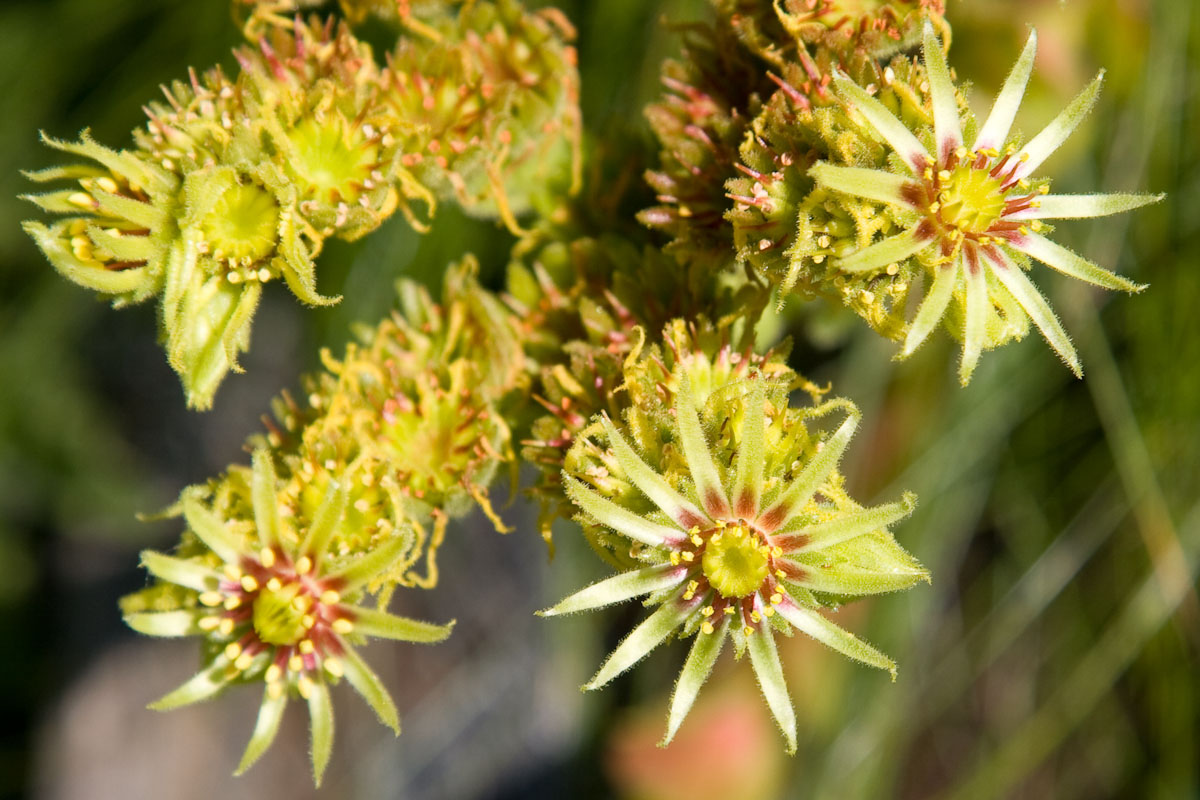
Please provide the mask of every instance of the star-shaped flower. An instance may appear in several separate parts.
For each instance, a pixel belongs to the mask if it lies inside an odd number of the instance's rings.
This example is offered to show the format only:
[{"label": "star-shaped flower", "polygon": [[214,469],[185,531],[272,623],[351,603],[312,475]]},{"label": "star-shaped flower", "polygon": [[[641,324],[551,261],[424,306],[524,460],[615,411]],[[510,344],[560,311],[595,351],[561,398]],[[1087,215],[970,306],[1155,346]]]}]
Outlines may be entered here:
[{"label": "star-shaped flower", "polygon": [[[673,738],[729,637],[740,654],[747,650],[759,683],[793,753],[796,746],[795,720],[773,634],[790,634],[793,626],[846,656],[894,672],[894,661],[825,618],[817,609],[845,598],[904,589],[927,577],[927,572],[895,543],[886,527],[911,513],[915,498],[864,509],[846,498],[834,470],[859,421],[859,412],[844,401],[830,401],[802,416],[786,406],[786,394],[761,375],[713,391],[706,403],[708,426],[697,408],[688,371],[677,370],[674,443],[662,449],[661,462],[651,466],[605,415],[599,422],[622,476],[655,508],[646,515],[606,497],[566,471],[564,488],[587,522],[602,525],[629,541],[642,567],[626,571],[588,587],[541,613],[551,615],[585,611],[644,595],[658,608],[628,635],[584,688],[598,689],[635,664],[672,634],[696,636],[671,701],[665,744]],[[808,440],[802,420],[839,410],[848,414],[838,429],[824,441]],[[682,458],[689,478],[671,481],[664,473]],[[727,458],[723,442],[736,441],[732,458]]]},{"label": "star-shaped flower", "polygon": [[344,677],[374,709],[381,721],[399,734],[398,711],[381,681],[352,646],[367,637],[416,642],[436,642],[447,638],[453,625],[434,625],[358,605],[367,584],[405,555],[412,545],[411,538],[396,533],[363,556],[349,562],[335,555],[332,545],[346,519],[347,491],[332,482],[318,510],[302,527],[281,511],[276,473],[268,450],[255,452],[250,490],[253,520],[227,519],[204,503],[199,492],[185,491],[180,505],[189,528],[212,555],[186,559],[147,550],[141,554],[144,567],[159,580],[193,590],[195,602],[175,610],[127,613],[126,622],[138,632],[156,636],[202,636],[209,656],[204,669],[150,707],[166,711],[212,697],[231,684],[260,681],[266,684],[256,724],[237,771],[244,772],[265,752],[275,738],[289,696],[298,695],[307,702],[311,723],[314,780],[319,784],[333,746],[333,711],[328,685]]},{"label": "star-shaped flower", "polygon": [[[819,163],[809,173],[821,187],[890,205],[909,223],[902,232],[839,259],[837,267],[851,273],[876,272],[916,255],[931,269],[932,282],[909,327],[902,355],[910,355],[940,322],[953,301],[963,306],[961,381],[967,384],[983,349],[1000,343],[1024,328],[1024,319],[1015,324],[1010,318],[1025,313],[1074,372],[1081,376],[1080,361],[1063,327],[1041,293],[1025,273],[1032,258],[1064,274],[1104,288],[1135,292],[1144,288],[1093,263],[1045,237],[1043,220],[1099,217],[1126,211],[1160,200],[1162,195],[1113,194],[1051,195],[1046,179],[1030,179],[1033,172],[1066,140],[1095,103],[1103,77],[1102,73],[1035,137],[1022,146],[1010,140],[1009,133],[1034,63],[1037,33],[1033,33],[970,148],[966,146],[963,133],[975,120],[960,118],[953,82],[939,41],[928,23],[924,31],[924,52],[933,108],[933,131],[912,131],[868,92],[841,74],[834,80],[839,93],[891,147],[903,165],[902,173]],[[989,331],[998,311],[1011,323],[998,333]],[[932,155],[923,143],[921,134],[935,145]]]}]

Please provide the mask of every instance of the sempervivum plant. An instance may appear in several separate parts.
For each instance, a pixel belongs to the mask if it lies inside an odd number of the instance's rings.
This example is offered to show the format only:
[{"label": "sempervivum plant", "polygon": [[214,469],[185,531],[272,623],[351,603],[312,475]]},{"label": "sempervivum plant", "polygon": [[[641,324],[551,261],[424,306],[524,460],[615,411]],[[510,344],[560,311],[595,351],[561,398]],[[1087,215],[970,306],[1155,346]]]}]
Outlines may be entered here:
[{"label": "sempervivum plant", "polygon": [[[249,481],[237,472],[226,479],[233,486],[185,490],[179,506],[195,541],[178,556],[145,550],[141,562],[158,580],[187,590],[167,609],[139,594],[126,599],[126,622],[137,631],[154,636],[200,636],[204,644],[205,664],[195,676],[150,706],[164,711],[206,699],[237,683],[263,683],[263,696],[254,730],[237,771],[248,769],[274,741],[288,698],[298,696],[306,702],[310,716],[314,778],[319,785],[333,742],[333,711],[328,685],[345,678],[369,703],[384,723],[399,733],[398,713],[384,685],[354,648],[368,637],[432,643],[447,637],[453,625],[437,625],[401,617],[361,604],[367,585],[413,550],[413,537],[404,531],[394,531],[367,552],[346,556],[338,551],[339,531],[346,523],[346,490],[331,482],[314,514],[302,517],[280,499],[281,484],[268,450],[258,450]],[[205,502],[210,493],[223,500],[213,505]]]},{"label": "sempervivum plant", "polygon": [[[895,665],[887,656],[833,623],[818,610],[849,598],[904,589],[927,577],[926,571],[896,544],[886,527],[911,513],[915,498],[864,509],[847,497],[835,468],[859,421],[859,411],[844,401],[830,401],[806,411],[788,406],[784,387],[756,373],[745,380],[712,387],[701,409],[686,364],[673,373],[672,422],[664,432],[630,425],[624,432],[605,415],[593,427],[593,436],[576,447],[602,449],[604,464],[581,456],[574,474],[564,473],[565,489],[587,522],[615,532],[635,566],[580,591],[542,613],[552,615],[591,610],[644,595],[655,610],[626,637],[584,688],[598,689],[629,668],[673,634],[695,637],[672,699],[665,742],[673,738],[728,638],[739,653],[748,652],[758,681],[792,752],[796,746],[795,720],[774,638],[795,628],[853,659],[895,672]],[[833,434],[823,439],[804,422],[841,410],[846,417]],[[638,439],[653,438],[655,444],[638,448]],[[625,484],[624,492],[595,484]]]},{"label": "sempervivum plant", "polygon": [[1043,220],[1098,217],[1130,210],[1161,199],[1161,195],[1049,195],[1049,181],[1030,177],[1068,137],[1096,102],[1103,76],[1098,76],[1059,116],[1022,147],[1008,136],[1033,65],[1037,41],[1034,32],[969,148],[963,133],[976,127],[974,118],[961,115],[946,58],[931,26],[925,26],[924,55],[932,102],[933,125],[914,131],[866,91],[843,75],[835,81],[838,93],[894,151],[895,159],[885,171],[818,163],[810,172],[820,186],[833,191],[886,204],[899,212],[906,224],[902,231],[837,259],[834,265],[840,272],[858,274],[894,271],[894,265],[916,256],[929,275],[930,285],[906,333],[903,355],[912,354],[944,317],[954,321],[948,327],[964,343],[959,377],[967,383],[983,350],[1024,334],[1028,316],[1077,375],[1082,371],[1072,343],[1043,296],[1026,275],[1034,259],[1066,275],[1106,288],[1135,292],[1143,287],[1100,267],[1045,237]]}]

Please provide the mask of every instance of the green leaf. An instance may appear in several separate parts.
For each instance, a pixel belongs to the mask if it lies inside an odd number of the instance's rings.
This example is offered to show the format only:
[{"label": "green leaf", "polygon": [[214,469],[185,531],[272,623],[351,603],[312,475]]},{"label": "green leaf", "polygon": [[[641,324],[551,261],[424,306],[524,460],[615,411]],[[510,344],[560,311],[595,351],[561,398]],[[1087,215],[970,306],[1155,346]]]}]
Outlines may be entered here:
[{"label": "green leaf", "polygon": [[662,590],[678,584],[686,577],[687,567],[664,564],[621,573],[593,584],[566,598],[551,608],[536,613],[543,616],[553,616],[597,609],[646,594]]},{"label": "green leaf", "polygon": [[132,613],[124,616],[124,621],[134,630],[147,635],[162,637],[179,637],[197,634],[201,632],[197,625],[197,612],[193,610],[178,610],[158,612],[142,612]]},{"label": "green leaf", "polygon": [[319,787],[332,752],[334,736],[334,714],[329,690],[324,681],[319,680],[314,682],[313,688],[307,700],[310,722],[313,774],[315,786]]},{"label": "green leaf", "polygon": [[264,546],[272,548],[281,547],[279,506],[277,485],[278,481],[272,455],[266,447],[260,447],[252,454],[252,470],[251,491],[254,514],[259,540]]},{"label": "green leaf", "polygon": [[659,746],[666,746],[671,742],[693,705],[701,687],[706,681],[722,649],[728,632],[729,616],[723,615],[712,634],[697,633],[672,695],[668,717],[668,729]]},{"label": "green leaf", "polygon": [[685,530],[705,521],[706,517],[697,507],[671,487],[665,478],[646,465],[615,427],[605,414],[601,420],[619,465],[631,482],[665,513]]},{"label": "green leaf", "polygon": [[797,747],[795,713],[787,689],[773,635],[766,623],[746,638],[752,665],[758,682],[773,716],[779,725],[787,742],[787,752],[794,755]]},{"label": "green leaf", "polygon": [[287,701],[287,691],[279,693],[277,697],[271,697],[271,688],[269,685],[264,691],[263,698],[252,735],[234,775],[241,775],[253,765],[272,744],[277,735]]},{"label": "green leaf", "polygon": [[216,571],[205,565],[159,553],[152,550],[145,550],[140,553],[141,565],[154,576],[162,580],[201,592],[216,589],[221,577]]},{"label": "green leaf", "polygon": [[912,181],[902,176],[880,170],[851,167],[834,166],[824,162],[819,162],[809,169],[809,176],[822,186],[835,191],[900,207],[910,208],[914,205],[906,199],[905,190],[918,186]]},{"label": "green leaf", "polygon": [[353,615],[352,619],[356,632],[373,637],[401,641],[420,643],[434,643],[444,641],[451,633],[455,624],[453,621],[444,625],[440,625],[399,616],[383,611],[354,606],[348,609]]},{"label": "green leaf", "polygon": [[884,654],[832,622],[816,611],[794,604],[790,598],[785,598],[784,602],[776,606],[778,614],[799,630],[828,647],[850,658],[875,667],[888,670],[894,677],[896,670],[895,662]]},{"label": "green leaf", "polygon": [[236,564],[240,558],[242,547],[236,536],[225,526],[224,522],[201,502],[196,491],[190,489],[183,492],[181,498],[184,518],[190,530],[224,562]]},{"label": "green leaf", "polygon": [[660,644],[687,619],[699,604],[699,599],[686,602],[671,598],[635,628],[609,656],[595,675],[583,688],[588,691],[600,688],[641,660]]},{"label": "green leaf", "polygon": [[822,443],[821,447],[768,510],[758,520],[768,533],[786,526],[788,522],[804,505],[828,478],[835,468],[857,427],[862,413],[850,406],[846,419],[833,435]]},{"label": "green leaf", "polygon": [[683,541],[685,537],[682,531],[650,521],[622,507],[593,491],[580,481],[572,477],[564,471],[563,476],[564,487],[569,498],[595,521],[634,540],[655,547],[677,544]]},{"label": "green leaf", "polygon": [[221,691],[238,674],[231,669],[229,660],[222,655],[217,658],[210,667],[202,671],[168,694],[148,705],[151,710],[166,711],[208,699]]},{"label": "green leaf", "polygon": [[362,659],[353,648],[346,648],[341,657],[343,662],[346,679],[373,709],[381,722],[393,730],[396,735],[400,735],[400,722],[396,707],[386,688],[378,677]]}]

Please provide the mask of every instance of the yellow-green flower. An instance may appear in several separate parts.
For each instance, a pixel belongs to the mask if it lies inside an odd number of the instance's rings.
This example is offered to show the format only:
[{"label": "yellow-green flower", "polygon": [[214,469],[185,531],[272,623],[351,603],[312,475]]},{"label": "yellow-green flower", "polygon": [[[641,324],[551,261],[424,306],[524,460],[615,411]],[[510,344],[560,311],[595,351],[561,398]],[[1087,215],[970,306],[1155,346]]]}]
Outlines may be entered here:
[{"label": "yellow-green flower", "polygon": [[1010,130],[1034,62],[1037,35],[1033,33],[984,123],[968,147],[963,131],[975,128],[974,117],[960,115],[955,90],[941,46],[928,23],[924,33],[925,63],[932,97],[933,127],[913,132],[879,101],[843,75],[834,80],[838,94],[895,153],[900,168],[883,170],[820,163],[808,173],[825,189],[885,204],[895,210],[906,225],[903,231],[837,259],[834,266],[845,273],[864,274],[887,271],[891,266],[916,256],[929,273],[930,285],[907,331],[902,355],[911,355],[952,308],[954,318],[962,321],[951,331],[964,342],[959,377],[967,383],[983,350],[1023,334],[1029,318],[1076,375],[1082,374],[1078,356],[1050,305],[1026,274],[1034,259],[1064,274],[1104,288],[1135,292],[1144,288],[1089,261],[1047,238],[1043,220],[1099,217],[1130,210],[1161,199],[1161,195],[1106,194],[1084,195],[1051,195],[1048,180],[1031,178],[1034,172],[1064,142],[1097,101],[1102,73],[1035,137],[1022,146],[1010,139]]},{"label": "yellow-green flower", "polygon": [[237,771],[247,770],[274,741],[288,699],[297,695],[306,702],[310,716],[314,779],[319,785],[333,743],[333,710],[328,686],[345,678],[375,710],[381,721],[399,733],[398,713],[383,683],[358,654],[355,646],[370,637],[417,642],[436,642],[447,638],[454,623],[439,625],[404,618],[360,604],[368,583],[407,556],[413,545],[412,536],[394,530],[364,555],[343,556],[336,545],[347,522],[347,491],[339,483],[329,482],[322,502],[312,515],[296,515],[296,507],[281,500],[282,488],[268,449],[256,450],[247,496],[239,503],[206,504],[203,486],[184,491],[180,505],[189,530],[202,545],[183,558],[145,550],[142,565],[160,581],[190,590],[181,606],[167,610],[130,610],[124,619],[134,629],[151,636],[200,636],[205,644],[206,664],[198,674],[150,706],[165,711],[212,697],[234,683],[263,683],[264,690],[256,725]]},{"label": "yellow-green flower", "polygon": [[[564,472],[565,490],[588,524],[604,526],[624,541],[635,567],[588,587],[543,613],[549,615],[586,611],[644,595],[656,609],[626,637],[584,688],[598,689],[629,668],[673,634],[696,636],[672,698],[665,743],[672,739],[727,640],[732,639],[739,655],[746,650],[772,713],[781,726],[790,752],[796,748],[795,720],[773,636],[798,629],[839,652],[870,665],[895,671],[890,658],[828,620],[818,609],[839,599],[904,589],[927,577],[926,571],[896,544],[886,527],[911,513],[914,497],[872,508],[859,507],[843,492],[835,468],[859,421],[859,412],[844,401],[831,401],[805,413],[788,407],[784,387],[759,375],[712,388],[699,408],[692,378],[708,379],[696,366],[677,369],[670,442],[658,445],[662,435],[629,425],[634,441],[650,440],[641,452],[607,416],[601,417],[591,440],[583,439],[578,447],[602,449],[612,467]],[[847,415],[835,432],[823,440],[809,434],[803,421],[838,411]],[[609,482],[628,482],[633,492],[613,494],[596,488]]]}]

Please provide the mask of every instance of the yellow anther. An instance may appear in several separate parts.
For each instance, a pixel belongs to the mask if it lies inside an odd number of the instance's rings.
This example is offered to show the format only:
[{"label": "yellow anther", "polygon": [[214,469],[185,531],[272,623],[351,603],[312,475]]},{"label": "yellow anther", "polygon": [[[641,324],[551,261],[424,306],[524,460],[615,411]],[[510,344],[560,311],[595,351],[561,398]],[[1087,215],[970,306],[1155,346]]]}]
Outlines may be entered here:
[{"label": "yellow anther", "polygon": [[267,589],[273,592],[278,592],[282,587],[282,583],[278,577],[273,577],[268,580],[266,585]]},{"label": "yellow anther", "polygon": [[353,623],[349,619],[343,618],[339,618],[332,623],[332,627],[335,632],[339,634],[347,634],[353,631],[354,627]]},{"label": "yellow anther", "polygon": [[772,607],[767,607],[763,609],[763,615],[767,617],[772,617],[777,611]]},{"label": "yellow anther", "polygon": [[690,589],[684,592],[683,599],[690,602],[694,597],[694,590]]},{"label": "yellow anther", "polygon": [[1050,190],[1049,184],[1043,184],[1038,189],[1039,193],[1043,195],[1047,195]]},{"label": "yellow anther", "polygon": [[926,181],[932,181],[933,177],[933,171],[932,167],[926,167],[923,173],[923,176]]},{"label": "yellow anther", "polygon": [[770,596],[770,601],[774,606],[782,602],[783,597],[781,593],[776,592]]},{"label": "yellow anther", "polygon": [[231,642],[224,648],[224,655],[232,661],[238,658],[242,651],[241,645],[236,642]]},{"label": "yellow anther", "polygon": [[298,649],[301,654],[307,655],[314,652],[315,647],[312,641],[308,639],[302,639],[298,645]]},{"label": "yellow anther", "polygon": [[694,525],[688,531],[689,535],[696,536],[700,531],[699,525]]},{"label": "yellow anther", "polygon": [[1030,157],[1029,152],[1022,152],[1018,160],[1023,163],[1029,161]]},{"label": "yellow anther", "polygon": [[282,669],[278,666],[280,665],[272,663],[267,669],[264,676],[265,681],[269,684],[279,681],[282,676]]},{"label": "yellow anther", "polygon": [[785,572],[781,569],[778,569],[774,572],[777,578],[783,579],[787,577]]},{"label": "yellow anther", "polygon": [[1039,220],[1032,220],[1030,227],[1036,232],[1042,230],[1043,226],[1042,222]]},{"label": "yellow anther", "polygon": [[679,552],[673,550],[670,554],[669,558],[672,565],[677,566],[679,565],[681,560]]},{"label": "yellow anther", "polygon": [[733,607],[731,606],[726,606],[724,609],[724,613],[727,615],[733,615],[735,612]]},{"label": "yellow anther", "polygon": [[288,665],[288,669],[293,672],[300,672],[304,667],[304,659],[299,655],[294,655],[289,658]]},{"label": "yellow anther", "polygon": [[1025,178],[1021,178],[1023,179],[1018,180],[1017,184],[1020,188],[1024,189],[1028,189],[1031,184],[1029,180]]},{"label": "yellow anther", "polygon": [[726,527],[726,522],[723,520],[717,520],[716,525],[717,529],[725,529]]},{"label": "yellow anther", "polygon": [[259,585],[256,579],[250,575],[244,575],[241,580],[240,583],[244,591],[248,592],[248,593],[257,591]]},{"label": "yellow anther", "polygon": [[269,568],[275,564],[276,558],[274,551],[271,548],[265,547],[260,552],[260,562],[264,568]]},{"label": "yellow anther", "polygon": [[696,591],[699,587],[699,583],[695,580],[690,580],[687,587],[689,591]]},{"label": "yellow anther", "polygon": [[948,170],[941,170],[938,174],[939,180],[945,181],[949,180],[951,176],[951,172]]},{"label": "yellow anther", "polygon": [[102,176],[96,180],[96,184],[104,191],[115,195],[119,190],[117,183],[111,178],[107,176]]},{"label": "yellow anther", "polygon": [[1018,229],[1022,235],[1028,235],[1030,231],[1028,227],[1024,225],[1020,225]]},{"label": "yellow anther", "polygon": [[198,620],[197,625],[202,631],[210,632],[216,629],[220,623],[220,618],[216,616],[207,616]]},{"label": "yellow anther", "polygon": [[956,157],[960,160],[964,158],[968,155],[968,151],[965,146],[961,146],[956,149],[955,153]]},{"label": "yellow anther", "polygon": [[680,555],[684,562],[693,562],[695,554],[691,551],[683,551]]},{"label": "yellow anther", "polygon": [[313,561],[307,556],[303,556],[296,562],[295,567],[297,574],[304,575],[310,572],[313,567]]},{"label": "yellow anther", "polygon": [[297,682],[297,687],[302,698],[309,699],[313,693],[314,687],[313,681],[306,675],[301,675]]},{"label": "yellow anther", "polygon": [[715,629],[712,623],[706,620],[701,625],[701,629],[704,634],[710,634],[714,633]]},{"label": "yellow anther", "polygon": [[235,595],[231,595],[224,600],[223,607],[227,610],[231,611],[237,608],[241,605],[241,598]]},{"label": "yellow anther", "polygon": [[365,498],[361,498],[354,503],[354,508],[360,513],[366,513],[370,509],[370,505]]},{"label": "yellow anther", "polygon": [[235,625],[233,619],[229,618],[223,618],[220,623],[218,629],[222,635],[227,636],[233,632]]},{"label": "yellow anther", "polygon": [[322,592],[320,599],[323,604],[330,605],[335,605],[339,603],[341,599],[340,594],[335,590],[329,589]]},{"label": "yellow anther", "polygon": [[723,538],[724,534],[722,531],[718,531],[718,532],[712,535],[709,541],[714,544],[718,544]]},{"label": "yellow anther", "polygon": [[778,558],[783,556],[783,550],[781,546],[777,545],[772,548],[771,553],[774,557]]},{"label": "yellow anther", "polygon": [[698,534],[694,534],[690,537],[693,544],[698,547],[703,544],[703,540]]},{"label": "yellow anther", "polygon": [[315,615],[307,614],[302,617],[301,622],[303,627],[307,630],[312,629],[315,625],[316,620]]},{"label": "yellow anther", "polygon": [[242,572],[236,565],[226,563],[223,569],[226,576],[233,581],[239,581],[242,576]]},{"label": "yellow anther", "polygon": [[340,660],[335,657],[329,657],[324,660],[323,665],[327,672],[331,675],[338,678],[342,677],[344,674],[344,668]]},{"label": "yellow anther", "polygon": [[758,623],[762,621],[762,615],[756,610],[751,612],[750,616],[753,622]]},{"label": "yellow anther", "polygon": [[743,629],[743,633],[747,636],[751,636],[754,632],[754,628],[747,625]]},{"label": "yellow anther", "polygon": [[283,683],[279,682],[268,682],[268,686],[267,689],[269,697],[273,700],[279,700],[283,696],[285,687]]},{"label": "yellow anther", "polygon": [[940,210],[941,206],[940,202],[936,201],[930,204],[929,209],[930,213],[936,213]]},{"label": "yellow anther", "polygon": [[68,198],[68,202],[74,205],[84,208],[93,208],[96,204],[91,195],[83,192],[74,192]]},{"label": "yellow anther", "polygon": [[199,597],[200,603],[206,606],[215,607],[222,604],[224,598],[221,593],[214,591],[202,593]]},{"label": "yellow anther", "polygon": [[245,671],[250,667],[253,661],[253,657],[249,652],[244,652],[236,658],[234,662],[234,667],[240,671]]},{"label": "yellow anther", "polygon": [[702,611],[702,615],[706,617],[710,617],[715,613],[715,609],[710,605],[705,607]]}]

